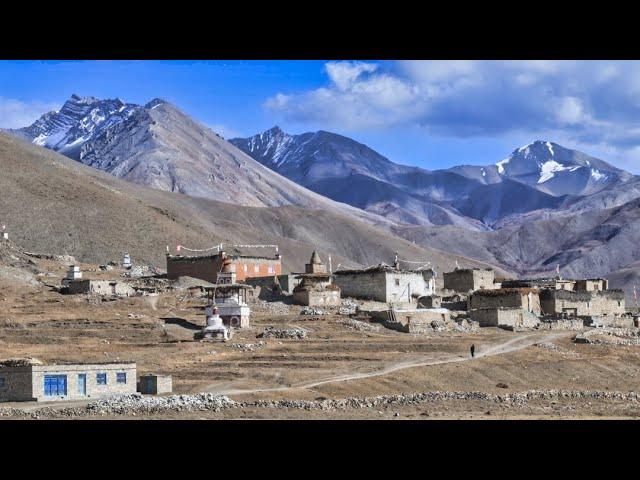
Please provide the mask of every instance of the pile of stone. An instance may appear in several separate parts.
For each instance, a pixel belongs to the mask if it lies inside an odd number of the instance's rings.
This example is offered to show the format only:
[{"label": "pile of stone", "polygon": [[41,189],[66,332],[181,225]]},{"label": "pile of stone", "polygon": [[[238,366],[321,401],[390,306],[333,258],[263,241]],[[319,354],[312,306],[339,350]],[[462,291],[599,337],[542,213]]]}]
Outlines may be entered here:
[{"label": "pile of stone", "polygon": [[351,329],[362,332],[377,332],[381,329],[379,325],[375,325],[365,322],[353,319],[349,319],[339,320],[336,323],[342,324]]},{"label": "pile of stone", "polygon": [[480,331],[479,323],[465,318],[454,318],[456,319],[444,320],[435,320],[426,325],[424,329],[428,332],[449,332],[470,333],[474,333]]},{"label": "pile of stone", "polygon": [[358,303],[354,301],[349,299],[345,299],[342,303],[341,307],[339,307],[338,312],[340,315],[355,315],[357,311],[358,305]]},{"label": "pile of stone", "polygon": [[260,341],[256,343],[245,343],[247,344],[237,343],[226,345],[230,348],[238,349],[244,352],[247,351],[254,351],[254,350],[262,348],[266,346],[266,342]]},{"label": "pile of stone", "polygon": [[288,339],[292,339],[301,340],[306,338],[308,334],[307,330],[297,327],[285,328],[267,327],[262,333],[257,336],[257,338],[267,338]]},{"label": "pile of stone", "polygon": [[324,315],[326,314],[325,310],[315,307],[305,306],[300,310],[300,315]]},{"label": "pile of stone", "polygon": [[282,302],[268,302],[260,300],[255,303],[254,310],[261,310],[273,315],[286,315],[290,314],[290,307]]},{"label": "pile of stone", "polygon": [[576,335],[572,340],[576,343],[599,345],[628,346],[640,345],[640,328],[627,328],[605,327],[591,330]]},{"label": "pile of stone", "polygon": [[102,399],[89,403],[84,409],[88,415],[127,414],[139,414],[206,410],[219,411],[224,408],[235,406],[235,402],[227,397],[208,393],[192,395],[175,395],[164,397],[146,397],[139,393],[115,396]]},{"label": "pile of stone", "polygon": [[130,270],[125,271],[122,275],[123,277],[132,278],[137,278],[145,276],[151,274],[151,267],[144,265],[133,265]]}]

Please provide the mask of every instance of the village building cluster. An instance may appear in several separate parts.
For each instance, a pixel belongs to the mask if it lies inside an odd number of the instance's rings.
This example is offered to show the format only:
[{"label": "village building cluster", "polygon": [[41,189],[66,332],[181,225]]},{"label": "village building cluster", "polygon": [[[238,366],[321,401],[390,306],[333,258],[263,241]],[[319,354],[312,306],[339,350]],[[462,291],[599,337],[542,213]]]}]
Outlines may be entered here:
[{"label": "village building cluster", "polygon": [[[381,324],[387,328],[410,334],[423,334],[444,330],[472,332],[485,327],[497,327],[509,330],[541,329],[577,329],[587,327],[638,327],[636,317],[627,313],[622,290],[609,289],[607,279],[565,279],[561,278],[497,279],[493,270],[485,268],[459,268],[443,273],[441,279],[428,262],[416,269],[402,268],[397,255],[392,265],[381,263],[368,267],[333,270],[323,262],[317,250],[312,252],[303,272],[283,273],[281,253],[270,256],[227,253],[221,245],[215,254],[193,255],[166,255],[166,275],[150,275],[139,281],[141,266],[135,265],[128,252],[123,255],[118,275],[86,275],[78,264],[71,265],[60,286],[60,293],[121,297],[158,295],[159,287],[153,282],[163,282],[167,285],[183,283],[191,298],[196,297],[203,300],[201,329],[194,334],[194,340],[226,343],[239,329],[251,329],[251,310],[257,301],[278,302],[314,309],[327,309],[337,315],[349,315]],[[46,365],[26,362],[0,362],[0,401],[36,401],[71,400],[134,392],[159,395],[172,392],[171,376],[153,373],[137,377],[136,362]],[[357,305],[355,311],[342,312],[344,301]],[[113,269],[113,263],[99,268],[107,272]]]}]

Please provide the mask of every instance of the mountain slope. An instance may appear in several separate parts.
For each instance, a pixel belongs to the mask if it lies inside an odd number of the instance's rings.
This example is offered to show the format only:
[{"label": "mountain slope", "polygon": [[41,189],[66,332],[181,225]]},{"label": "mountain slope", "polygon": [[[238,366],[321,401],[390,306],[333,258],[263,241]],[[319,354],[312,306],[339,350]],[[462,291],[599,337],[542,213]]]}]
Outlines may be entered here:
[{"label": "mountain slope", "polygon": [[501,265],[505,270],[515,272],[521,276],[553,276],[556,265],[560,265],[562,274],[567,277],[580,278],[612,275],[618,288],[624,288],[629,296],[632,283],[637,277],[633,272],[633,266],[640,264],[640,199],[635,199],[627,203],[610,209],[586,211],[576,214],[534,221],[490,232],[471,232],[452,227],[437,228],[419,227],[394,227],[395,233],[419,244],[439,248],[465,255],[487,263]]},{"label": "mountain slope", "polygon": [[325,209],[362,219],[374,224],[385,223],[382,218],[327,199],[281,176],[257,162],[215,133],[169,103],[156,99],[143,106],[124,104],[119,100],[98,100],[92,97],[81,98],[74,95],[59,112],[51,112],[44,115],[30,127],[9,132],[14,135],[55,150],[92,167],[108,172],[117,177],[153,188],[247,206],[272,206],[295,205],[317,209]]},{"label": "mountain slope", "polygon": [[259,162],[288,178],[322,195],[385,216],[389,220],[424,225],[456,224],[471,229],[485,229],[479,222],[464,217],[442,203],[469,192],[481,184],[454,173],[444,172],[433,173],[423,169],[396,164],[368,147],[344,136],[324,131],[299,135],[290,135],[275,127],[267,131],[246,139],[233,139],[229,141]]},{"label": "mountain slope", "polygon": [[[264,165],[308,188],[327,197],[379,214],[395,222],[427,226],[455,225],[472,230],[485,230],[516,223],[527,214],[535,218],[561,210],[589,197],[623,187],[634,180],[634,176],[603,161],[551,142],[537,141],[515,150],[509,157],[493,165],[483,166],[462,165],[445,170],[432,171],[396,164],[369,148],[346,137],[323,131],[298,135],[290,135],[275,127],[267,131],[246,139],[231,139],[232,143]],[[619,205],[631,197],[620,192],[619,198],[608,203]]]},{"label": "mountain slope", "polygon": [[312,210],[294,206],[263,208],[245,207],[142,187],[81,164],[54,152],[0,133],[0,196],[0,222],[6,223],[12,241],[28,250],[76,256],[79,260],[97,263],[120,259],[124,251],[130,252],[135,262],[145,262],[164,267],[165,246],[180,244],[194,248],[207,248],[220,242],[248,244],[279,244],[285,271],[301,271],[312,250],[317,248],[322,255],[332,254],[334,265],[369,265],[383,261],[391,263],[396,250],[403,259],[428,259],[441,269],[452,268],[456,260],[466,265],[479,265],[460,256],[450,256],[434,249],[420,247],[351,217],[326,210]]}]

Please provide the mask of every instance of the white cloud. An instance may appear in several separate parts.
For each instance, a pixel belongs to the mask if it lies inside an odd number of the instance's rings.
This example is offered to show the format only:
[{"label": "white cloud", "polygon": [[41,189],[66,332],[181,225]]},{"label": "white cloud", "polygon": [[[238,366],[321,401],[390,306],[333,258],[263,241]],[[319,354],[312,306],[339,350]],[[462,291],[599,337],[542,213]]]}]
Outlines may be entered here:
[{"label": "white cloud", "polygon": [[330,62],[325,65],[325,69],[332,83],[341,91],[345,91],[364,73],[372,73],[377,69],[377,65],[368,63],[358,62]]},{"label": "white cloud", "polygon": [[59,104],[36,101],[25,102],[15,99],[0,97],[0,128],[19,128],[31,125],[36,120],[43,114],[50,111],[60,109]]},{"label": "white cloud", "polygon": [[550,132],[550,139],[564,138],[583,145],[606,146],[622,151],[640,146],[640,61],[555,61],[533,60],[529,61],[408,61],[373,63],[355,62],[331,62],[326,64],[327,86],[299,93],[281,92],[265,101],[266,108],[289,121],[310,125],[318,125],[325,129],[362,130],[398,127],[402,128],[418,126],[433,134],[463,137],[473,136],[492,137],[520,134],[537,138],[544,132]]},{"label": "white cloud", "polygon": [[556,110],[556,115],[559,122],[563,124],[576,124],[583,122],[587,119],[582,103],[577,97],[564,97],[558,102],[558,106]]}]

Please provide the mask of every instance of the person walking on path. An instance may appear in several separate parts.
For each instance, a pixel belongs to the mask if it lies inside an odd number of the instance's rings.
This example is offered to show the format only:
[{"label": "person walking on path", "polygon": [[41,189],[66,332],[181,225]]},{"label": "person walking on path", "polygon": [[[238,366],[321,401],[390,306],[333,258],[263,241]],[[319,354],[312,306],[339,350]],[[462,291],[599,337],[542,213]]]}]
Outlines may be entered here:
[{"label": "person walking on path", "polygon": [[475,354],[475,346],[473,343],[470,348],[471,357],[474,358]]}]

